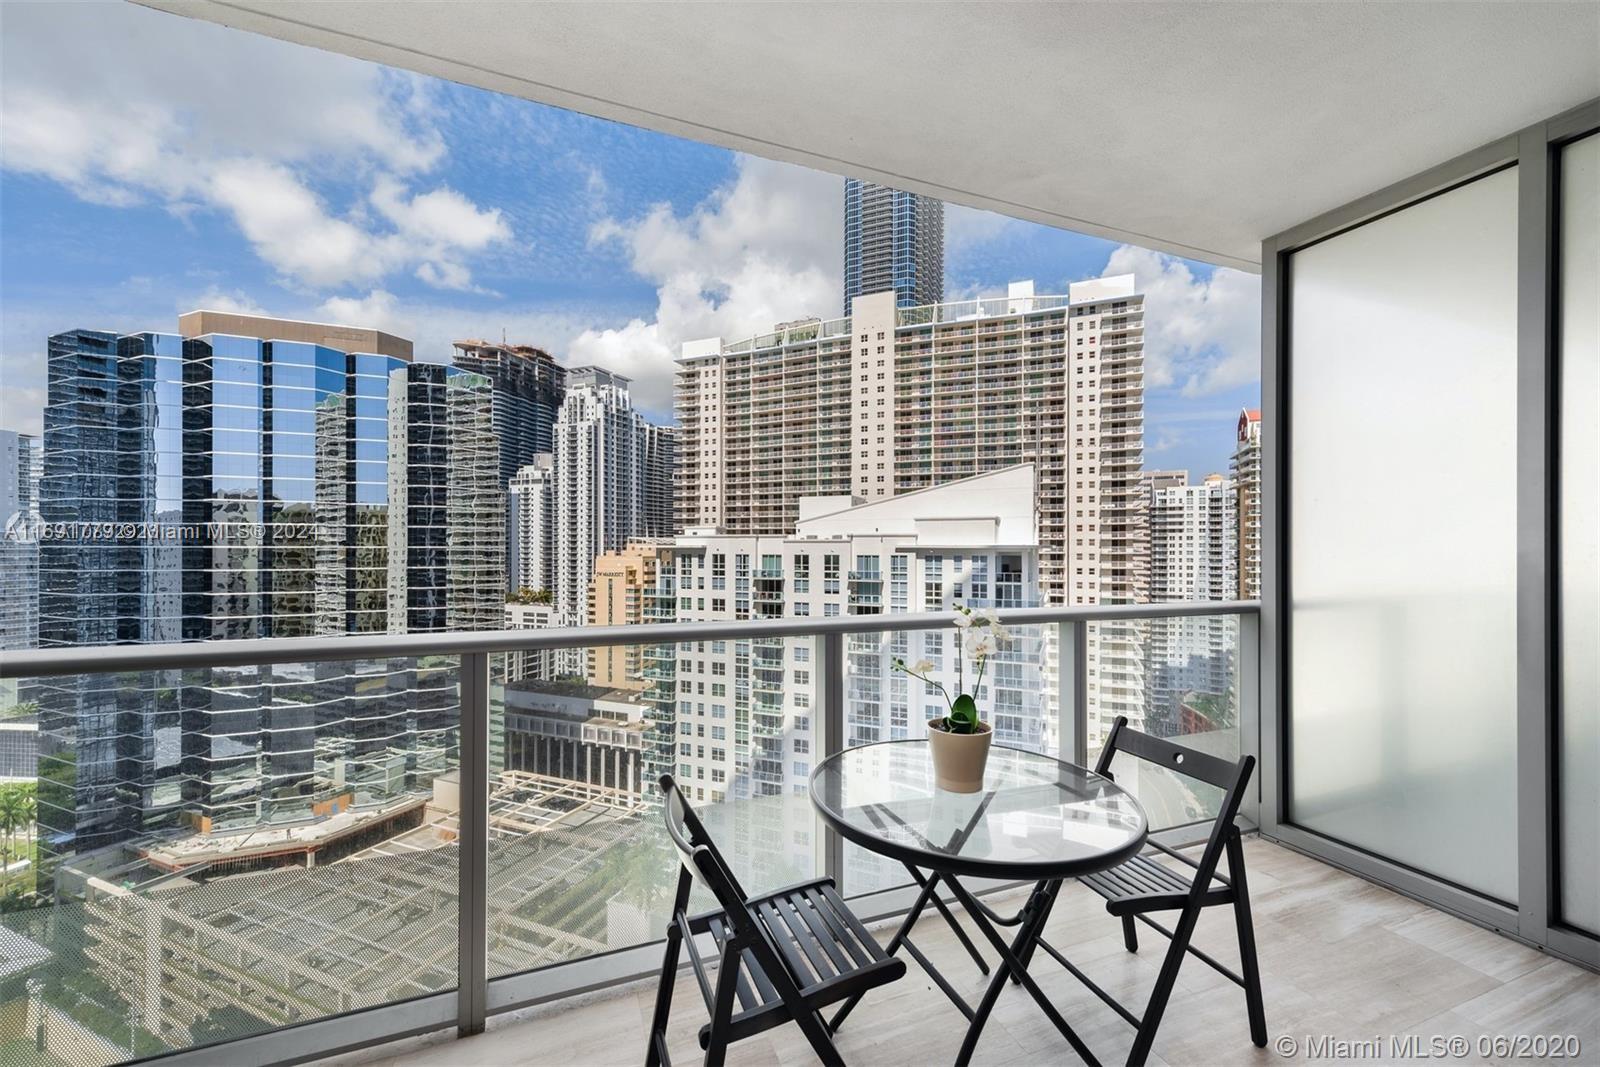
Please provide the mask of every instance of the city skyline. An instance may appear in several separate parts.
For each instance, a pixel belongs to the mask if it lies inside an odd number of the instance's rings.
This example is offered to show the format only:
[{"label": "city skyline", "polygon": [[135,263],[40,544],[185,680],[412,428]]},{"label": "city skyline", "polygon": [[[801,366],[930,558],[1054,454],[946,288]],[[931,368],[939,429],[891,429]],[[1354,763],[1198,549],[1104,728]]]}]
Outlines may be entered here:
[{"label": "city skyline", "polygon": [[[681,341],[704,336],[745,337],[792,318],[837,316],[843,292],[843,179],[132,7],[91,17],[64,5],[7,13],[78,41],[137,41],[150,63],[74,73],[7,51],[0,106],[8,146],[0,181],[9,211],[0,275],[9,300],[0,338],[0,427],[37,433],[42,398],[44,337],[73,325],[132,333],[202,305],[373,326],[414,339],[419,361],[445,361],[456,339],[479,337],[541,347],[566,367],[599,364],[633,379],[635,402],[654,422],[671,419],[672,360]],[[1003,294],[1009,282],[1032,276],[1042,292],[1063,292],[1072,281],[1133,270],[1164,324],[1148,344],[1147,442],[1153,464],[1225,472],[1231,447],[1211,426],[1258,402],[1256,277],[950,204],[945,219],[945,298]],[[93,136],[121,145],[138,130],[156,161],[109,170]],[[209,88],[153,73],[194,53],[216,58],[198,77],[224,79]],[[142,246],[137,265],[101,251],[107,230]],[[40,131],[65,106],[79,119],[63,146]],[[244,92],[224,80],[227,69],[252,69],[268,82]],[[325,115],[316,100],[346,99],[345,119]],[[121,107],[138,108],[159,128],[131,125]],[[252,100],[305,101],[264,115]],[[282,224],[262,220],[250,205],[282,211]],[[349,250],[344,258],[322,255],[325,243]]]}]

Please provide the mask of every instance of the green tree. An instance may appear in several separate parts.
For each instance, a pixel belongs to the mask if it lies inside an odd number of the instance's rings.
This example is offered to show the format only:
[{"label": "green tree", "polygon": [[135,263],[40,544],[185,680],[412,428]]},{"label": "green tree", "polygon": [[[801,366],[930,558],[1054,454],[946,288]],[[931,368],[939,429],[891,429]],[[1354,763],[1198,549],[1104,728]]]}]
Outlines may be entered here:
[{"label": "green tree", "polygon": [[0,834],[4,835],[0,842],[0,871],[6,871],[8,880],[10,859],[14,849],[16,831],[32,822],[34,805],[32,797],[15,784],[0,788]]}]

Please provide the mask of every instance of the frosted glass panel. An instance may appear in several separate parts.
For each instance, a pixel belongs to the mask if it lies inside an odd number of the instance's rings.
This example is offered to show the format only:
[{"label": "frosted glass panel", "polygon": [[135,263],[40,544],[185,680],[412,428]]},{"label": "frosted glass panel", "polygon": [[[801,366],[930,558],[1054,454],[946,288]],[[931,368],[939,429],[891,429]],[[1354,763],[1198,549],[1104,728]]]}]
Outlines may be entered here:
[{"label": "frosted glass panel", "polygon": [[1291,504],[1290,819],[1302,826],[1508,902],[1516,899],[1515,732],[1516,173],[1507,169],[1295,253],[1290,266]]},{"label": "frosted glass panel", "polygon": [[1562,713],[1560,739],[1560,889],[1562,918],[1569,924],[1600,934],[1600,546],[1600,477],[1600,309],[1600,134],[1566,146],[1562,153],[1560,267],[1561,500],[1560,504]]}]

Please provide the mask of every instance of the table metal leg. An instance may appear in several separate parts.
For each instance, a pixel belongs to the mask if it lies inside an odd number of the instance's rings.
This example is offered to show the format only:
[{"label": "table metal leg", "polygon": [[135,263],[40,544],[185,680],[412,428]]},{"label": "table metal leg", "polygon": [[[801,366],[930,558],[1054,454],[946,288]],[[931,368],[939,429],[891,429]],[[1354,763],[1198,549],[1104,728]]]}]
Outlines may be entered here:
[{"label": "table metal leg", "polygon": [[[956,1061],[958,1067],[968,1064],[998,996],[1008,981],[1023,985],[1046,1015],[1090,1067],[1100,1067],[1097,1060],[1026,970],[1061,887],[1060,879],[1038,882],[1016,918],[1001,918],[975,898],[954,876],[937,872],[925,874],[907,865],[921,892],[884,950],[893,957],[903,945],[969,1021],[969,1027]],[[909,933],[931,901],[985,974],[991,971],[951,910],[938,898],[937,889],[942,879],[1002,959],[999,967],[993,974],[977,1009],[973,1009],[910,941]],[[834,1034],[864,994],[857,994],[846,1000],[826,1027]],[[997,931],[991,916],[1005,925],[1017,925],[1018,931],[1009,945]]]},{"label": "table metal leg", "polygon": [[1028,991],[1046,1015],[1090,1067],[1099,1067],[1098,1061],[1028,973],[1020,954],[1031,954],[1032,946],[1039,936],[1052,908],[1061,885],[1060,880],[1040,882],[1035,887],[1024,910],[1018,932],[1009,946],[985,916],[970,893],[955,878],[946,876],[946,880],[953,892],[1000,955],[1001,961],[969,1026],[968,1031],[956,1060],[957,1067],[964,1067],[969,1063],[984,1026],[998,996],[1009,978],[1015,977]]},{"label": "table metal leg", "polygon": [[[916,922],[928,901],[934,894],[939,876],[935,874],[924,880],[919,877],[918,881],[922,888],[916,900],[899,927],[885,947],[886,955],[893,957]],[[835,1034],[845,1018],[861,999],[864,993],[856,993],[844,1002],[828,1023],[828,1031]]]},{"label": "table metal leg", "polygon": [[[940,913],[974,961],[982,974],[989,975],[989,967],[956,918],[935,891],[928,899]],[[927,884],[921,872],[909,865],[905,866],[920,886]],[[940,877],[937,873],[928,876],[928,881],[934,880]]]},{"label": "table metal leg", "polygon": [[[906,868],[922,890],[899,927],[885,946],[885,953],[893,957],[903,944],[922,968],[969,1020],[973,1017],[973,1009],[911,941],[909,935],[927,904],[932,903],[970,954],[983,974],[989,974],[989,967],[954,915],[937,894],[939,880],[951,881],[949,876],[934,872],[926,874],[908,864]],[[834,1033],[864,995],[859,993],[844,1001],[828,1025],[829,1033]]]}]

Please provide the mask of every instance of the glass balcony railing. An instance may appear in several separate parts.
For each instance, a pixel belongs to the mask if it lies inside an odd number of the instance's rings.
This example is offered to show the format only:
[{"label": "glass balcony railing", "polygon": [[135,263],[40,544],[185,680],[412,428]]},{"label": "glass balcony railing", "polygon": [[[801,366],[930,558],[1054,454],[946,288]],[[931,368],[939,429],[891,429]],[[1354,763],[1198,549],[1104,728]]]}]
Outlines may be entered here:
[{"label": "glass balcony railing", "polygon": [[[892,668],[894,658],[936,658],[945,674],[955,669],[950,615],[855,614],[728,623],[655,624],[584,631],[588,647],[566,648],[567,630],[530,630],[116,646],[0,654],[0,678],[31,705],[39,742],[36,811],[3,837],[8,858],[0,867],[0,1019],[25,1022],[24,1059],[0,1051],[0,1063],[103,1065],[175,1051],[222,1044],[297,1027],[349,1027],[348,1013],[365,1013],[380,1032],[481,1025],[486,1003],[510,1006],[654,970],[678,861],[662,831],[652,782],[668,771],[687,787],[752,892],[831,873],[850,895],[892,889],[906,878],[825,834],[805,795],[811,769],[844,746],[922,735],[938,703]],[[1254,602],[1002,611],[1015,640],[991,666],[980,697],[1003,742],[1087,761],[1112,714],[1138,715],[1148,730],[1224,754],[1237,752],[1256,697],[1239,666],[1256,639]],[[1210,802],[1151,779],[1136,788],[1165,822],[1204,818]],[[671,597],[660,596],[656,619],[670,617]],[[852,589],[882,576],[851,572]]]}]

